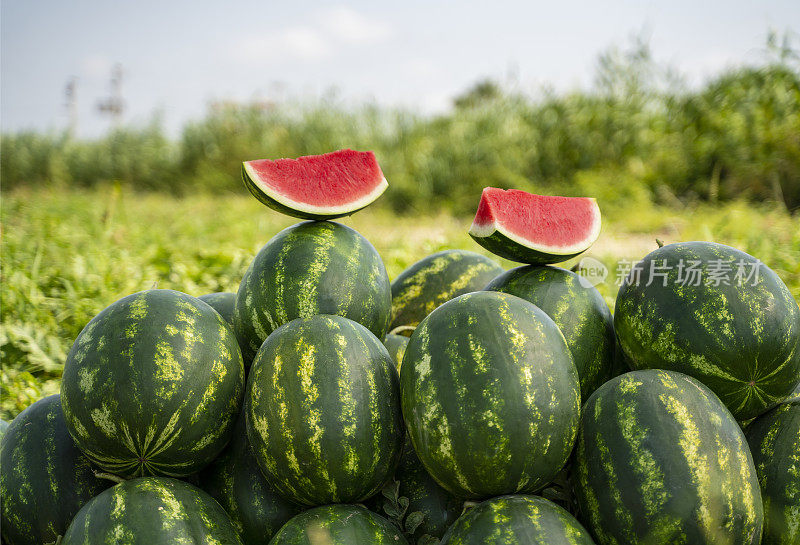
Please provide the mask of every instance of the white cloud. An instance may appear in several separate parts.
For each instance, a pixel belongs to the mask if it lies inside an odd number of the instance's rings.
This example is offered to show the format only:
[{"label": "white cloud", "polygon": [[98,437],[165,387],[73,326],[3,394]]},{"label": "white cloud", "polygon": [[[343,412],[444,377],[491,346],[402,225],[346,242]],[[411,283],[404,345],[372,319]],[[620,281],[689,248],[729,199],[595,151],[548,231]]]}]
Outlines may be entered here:
[{"label": "white cloud", "polygon": [[364,46],[382,42],[391,37],[392,33],[390,28],[382,22],[372,19],[348,7],[340,6],[316,11],[310,24],[292,27],[245,36],[234,44],[232,53],[237,60],[248,63],[277,63],[283,61],[320,61],[328,59],[344,46]]},{"label": "white cloud", "polygon": [[321,26],[333,39],[346,44],[364,45],[382,42],[391,37],[392,33],[388,25],[380,21],[368,17],[346,6],[333,7],[319,12],[318,17]]},{"label": "white cloud", "polygon": [[333,46],[318,29],[308,26],[294,26],[275,32],[258,35],[246,36],[236,43],[234,47],[234,53],[237,59],[250,63],[284,61],[317,61],[326,59],[332,54]]}]

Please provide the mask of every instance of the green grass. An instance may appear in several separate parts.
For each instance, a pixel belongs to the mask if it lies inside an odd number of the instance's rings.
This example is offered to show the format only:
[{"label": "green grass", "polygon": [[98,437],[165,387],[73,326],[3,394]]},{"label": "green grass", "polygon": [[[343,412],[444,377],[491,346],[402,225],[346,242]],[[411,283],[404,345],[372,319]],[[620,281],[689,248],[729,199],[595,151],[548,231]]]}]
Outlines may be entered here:
[{"label": "green grass", "polygon": [[[161,194],[134,193],[109,186],[91,190],[38,191],[20,190],[3,193],[0,217],[2,224],[2,298],[0,310],[1,407],[3,419],[9,419],[38,398],[58,391],[60,374],[68,349],[84,325],[100,310],[122,296],[155,286],[179,290],[195,295],[218,291],[234,291],[252,256],[273,234],[296,221],[266,209],[242,190],[237,193],[193,196],[179,199]],[[656,247],[655,237],[670,243],[681,240],[712,240],[736,246],[761,259],[783,278],[796,298],[800,298],[800,220],[777,208],[761,207],[735,201],[721,207],[703,206],[679,209],[658,208],[644,204],[604,210],[604,228],[600,239],[587,254],[604,262],[611,270],[608,281],[598,287],[611,306],[617,289],[614,267],[619,259],[637,260]],[[466,235],[472,218],[446,215],[401,218],[378,206],[343,220],[366,236],[378,249],[392,278],[413,262],[430,253],[448,248],[461,248],[486,253]]]}]

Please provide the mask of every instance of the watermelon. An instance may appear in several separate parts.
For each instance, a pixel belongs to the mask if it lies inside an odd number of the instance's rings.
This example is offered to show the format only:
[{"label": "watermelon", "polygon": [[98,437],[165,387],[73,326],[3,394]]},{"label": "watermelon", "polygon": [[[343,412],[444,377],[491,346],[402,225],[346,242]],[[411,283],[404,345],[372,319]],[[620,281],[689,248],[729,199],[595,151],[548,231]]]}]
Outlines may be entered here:
[{"label": "watermelon", "polygon": [[752,454],[762,494],[764,510],[764,524],[762,545],[797,545],[800,541],[800,402],[782,404],[754,420],[747,428],[746,435]]},{"label": "watermelon", "polygon": [[788,289],[775,273],[754,257],[730,247],[710,242],[687,242],[663,246],[647,255],[631,272],[620,288],[616,301],[615,330],[627,362],[632,369],[655,368],[675,370],[693,376],[714,391],[738,419],[745,420],[761,414],[788,396],[797,385],[800,377],[800,309]]},{"label": "watermelon", "polygon": [[219,457],[199,474],[199,486],[213,497],[227,512],[244,542],[248,544],[268,543],[271,538],[288,520],[301,511],[300,507],[279,495],[269,486],[259,468],[248,441],[244,413],[237,420],[232,441]]},{"label": "watermelon", "polygon": [[69,432],[86,455],[104,470],[127,478],[146,475],[186,476],[196,472],[213,460],[229,441],[240,409],[244,391],[244,368],[238,344],[231,328],[213,308],[196,298],[173,290],[147,290],[122,298],[99,313],[80,333],[67,357],[61,385],[61,400]]},{"label": "watermelon", "polygon": [[392,299],[392,318],[390,329],[406,326],[416,327],[421,320],[441,304],[462,294],[480,290],[493,278],[505,270],[492,259],[473,252],[461,250],[446,250],[428,256],[408,267],[391,283]]},{"label": "watermelon", "polygon": [[426,469],[441,486],[457,497],[474,499],[519,492],[533,492],[547,484],[564,465],[573,447],[580,410],[580,388],[576,369],[563,336],[554,322],[536,306],[518,297],[503,293],[481,291],[460,296],[442,305],[425,318],[411,336],[400,371],[403,415],[415,450]]},{"label": "watermelon", "polygon": [[296,318],[324,314],[340,315],[361,323],[380,339],[384,339],[389,323],[391,308],[391,296],[389,279],[382,261],[374,247],[362,236],[353,229],[334,222],[303,222],[283,230],[270,240],[258,253],[245,274],[238,291],[234,314],[234,327],[244,352],[245,361],[250,362],[267,336],[280,326]]},{"label": "watermelon", "polygon": [[228,292],[216,292],[199,296],[198,299],[206,303],[219,313],[226,322],[233,328],[233,317],[236,294]]},{"label": "watermelon", "polygon": [[468,511],[457,520],[441,541],[441,545],[501,545],[514,544],[537,545],[594,545],[592,538],[576,519],[561,507],[544,498],[526,495],[508,495],[493,498],[483,502]]},{"label": "watermelon", "polygon": [[61,545],[104,545],[108,544],[159,545],[191,544],[242,545],[233,524],[222,507],[203,491],[183,481],[161,477],[143,477],[123,482],[105,491],[87,503],[78,513],[61,541]]},{"label": "watermelon", "polygon": [[599,237],[601,226],[601,215],[595,199],[587,198],[548,196],[537,195],[514,189],[506,190],[488,187],[483,191],[476,215],[469,232],[470,236],[479,244],[496,255],[514,261],[529,264],[551,264],[565,261],[587,250]]},{"label": "watermelon", "polygon": [[573,272],[553,266],[524,266],[513,269],[498,276],[486,286],[485,290],[505,292],[526,299],[544,311],[559,327],[567,342],[580,379],[582,399],[586,399],[598,387],[611,377],[614,371],[615,341],[612,316],[605,301],[598,291]]},{"label": "watermelon", "polygon": [[287,523],[270,542],[271,545],[409,545],[402,534],[391,522],[359,505],[336,504],[317,507],[304,512],[296,516]]},{"label": "watermelon", "polygon": [[450,525],[459,517],[463,509],[463,501],[444,490],[427,472],[415,452],[407,435],[401,460],[391,484],[384,488],[383,493],[370,500],[367,506],[392,520],[398,521],[410,542],[415,543],[428,537],[441,538]]},{"label": "watermelon", "polygon": [[274,489],[288,499],[306,505],[358,502],[375,494],[393,474],[401,454],[404,430],[400,408],[398,375],[394,363],[382,343],[362,325],[341,316],[317,315],[309,318],[297,319],[279,328],[267,339],[256,356],[248,380],[246,410],[248,435],[258,464]]},{"label": "watermelon", "polygon": [[258,160],[244,162],[242,169],[243,180],[249,191],[262,203],[279,212],[295,217],[306,219],[331,219],[352,214],[374,202],[389,186],[372,151],[362,152],[346,149],[320,155],[303,156],[296,159]]},{"label": "watermelon", "polygon": [[384,340],[384,344],[396,365],[399,371],[401,365],[404,353],[409,340],[407,336],[392,334],[387,334]]},{"label": "watermelon", "polygon": [[584,405],[578,436],[572,482],[582,519],[600,545],[640,545],[660,543],[674,545],[757,545],[760,541],[763,518],[761,497],[752,458],[744,436],[736,421],[724,405],[707,387],[685,374],[664,370],[642,370],[630,372],[612,379],[596,390]]},{"label": "watermelon", "polygon": [[0,441],[1,443],[2,439],[6,432],[10,424],[6,421],[2,420],[0,420]]},{"label": "watermelon", "polygon": [[87,501],[113,484],[110,480],[97,478],[89,461],[80,451],[67,431],[59,395],[55,394],[35,402],[16,417],[8,428],[0,447],[0,500],[2,504],[2,533],[5,543],[12,545],[39,545],[52,542],[65,532],[73,517]]}]

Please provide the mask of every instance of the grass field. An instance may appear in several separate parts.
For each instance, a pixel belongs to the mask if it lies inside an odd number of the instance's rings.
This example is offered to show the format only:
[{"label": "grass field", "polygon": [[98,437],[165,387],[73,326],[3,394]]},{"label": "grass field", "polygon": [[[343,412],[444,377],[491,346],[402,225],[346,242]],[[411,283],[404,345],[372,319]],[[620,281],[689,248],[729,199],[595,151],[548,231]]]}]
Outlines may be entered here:
[{"label": "grass field", "polygon": [[[252,256],[273,234],[296,221],[266,209],[244,192],[177,199],[160,194],[132,193],[113,186],[88,191],[42,191],[20,190],[3,193],[0,214],[2,225],[2,299],[0,331],[2,418],[8,420],[41,396],[57,392],[62,365],[74,338],[95,313],[124,295],[154,286],[179,290],[195,295],[218,291],[234,291]],[[778,208],[734,202],[721,207],[661,208],[641,205],[630,209],[605,210],[602,237],[587,254],[601,261],[610,269],[606,282],[598,286],[611,307],[617,290],[616,265],[621,260],[637,260],[656,247],[656,237],[667,243],[683,240],[712,240],[733,245],[761,259],[783,278],[796,298],[800,300],[800,219]],[[472,218],[443,215],[431,217],[397,217],[381,207],[361,212],[343,221],[365,235],[378,249],[392,278],[413,262],[432,252],[448,248],[461,248],[486,253],[466,235]]]}]

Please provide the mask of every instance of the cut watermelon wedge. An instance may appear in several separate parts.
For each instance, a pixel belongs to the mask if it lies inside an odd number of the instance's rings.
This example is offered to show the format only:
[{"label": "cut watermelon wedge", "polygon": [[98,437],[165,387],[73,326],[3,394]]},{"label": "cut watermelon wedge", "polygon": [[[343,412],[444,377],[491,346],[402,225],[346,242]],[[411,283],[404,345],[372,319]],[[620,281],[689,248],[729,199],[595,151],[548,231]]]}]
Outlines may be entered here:
[{"label": "cut watermelon wedge", "polygon": [[518,190],[505,190],[488,187],[483,190],[479,206],[469,234],[479,244],[496,255],[518,262],[530,264],[548,264],[562,262],[585,251],[599,236],[601,224],[600,211],[595,199],[537,195]]},{"label": "cut watermelon wedge", "polygon": [[244,162],[242,171],[244,183],[252,194],[262,203],[280,212],[295,217],[307,219],[330,219],[352,214],[374,202],[387,188],[388,184],[372,151],[362,152],[346,149],[320,155],[303,156],[296,159],[258,160]]}]

